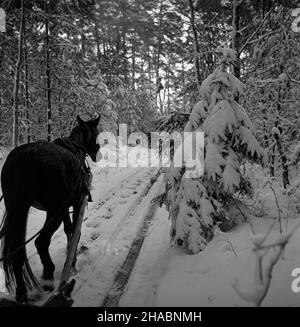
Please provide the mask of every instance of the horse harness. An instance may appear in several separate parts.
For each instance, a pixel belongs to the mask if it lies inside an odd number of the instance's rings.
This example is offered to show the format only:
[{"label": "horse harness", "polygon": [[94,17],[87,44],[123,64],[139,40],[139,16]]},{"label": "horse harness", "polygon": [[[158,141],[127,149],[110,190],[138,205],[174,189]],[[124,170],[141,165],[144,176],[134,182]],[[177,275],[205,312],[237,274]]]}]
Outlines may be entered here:
[{"label": "horse harness", "polygon": [[[70,138],[58,138],[51,142],[60,146],[73,153],[74,156],[76,157],[80,164],[79,179],[79,183],[82,190],[83,195],[88,195],[88,202],[92,202],[92,196],[91,198],[90,188],[92,176],[91,170],[89,165],[86,159],[86,153],[85,149],[74,141],[69,139]],[[78,152],[79,149],[79,154]]]}]

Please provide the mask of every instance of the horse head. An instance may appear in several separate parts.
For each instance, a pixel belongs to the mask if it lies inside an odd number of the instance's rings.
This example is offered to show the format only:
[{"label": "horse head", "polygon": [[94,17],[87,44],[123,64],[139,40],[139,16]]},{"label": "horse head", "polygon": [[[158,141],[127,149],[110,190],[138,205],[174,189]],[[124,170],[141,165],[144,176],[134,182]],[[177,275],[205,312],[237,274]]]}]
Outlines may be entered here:
[{"label": "horse head", "polygon": [[97,144],[98,130],[97,128],[100,120],[100,115],[95,119],[94,119],[87,121],[83,121],[78,114],[77,119],[78,125],[74,130],[80,131],[81,136],[81,142],[87,155],[88,154],[95,163],[96,161],[96,157],[100,147],[98,143]]}]

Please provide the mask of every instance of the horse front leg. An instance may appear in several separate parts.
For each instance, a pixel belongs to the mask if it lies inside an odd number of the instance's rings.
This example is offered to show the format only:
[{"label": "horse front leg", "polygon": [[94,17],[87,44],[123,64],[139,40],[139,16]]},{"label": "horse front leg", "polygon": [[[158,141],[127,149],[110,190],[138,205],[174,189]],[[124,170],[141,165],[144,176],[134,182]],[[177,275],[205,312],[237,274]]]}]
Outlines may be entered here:
[{"label": "horse front leg", "polygon": [[54,288],[54,275],[55,267],[50,256],[49,251],[49,247],[52,236],[59,227],[62,221],[62,219],[58,217],[53,216],[53,213],[47,212],[47,216],[45,224],[40,234],[36,239],[35,244],[43,266],[43,271],[42,278],[44,282],[43,288],[48,291],[52,291]]},{"label": "horse front leg", "polygon": [[[73,206],[73,224],[72,222],[68,211],[64,212],[63,217],[62,215],[64,226],[64,231],[66,235],[67,239],[67,254],[70,252],[71,248],[70,249],[72,242],[71,243],[74,230],[74,218],[76,222],[77,220],[77,218],[76,218],[78,214],[76,211],[75,206]],[[72,264],[72,271],[73,269],[76,273],[76,255],[75,257]]]},{"label": "horse front leg", "polygon": [[71,238],[72,240],[73,227],[72,220],[71,222],[70,216],[68,211],[66,211],[62,216],[63,221],[64,225],[64,231],[66,235],[67,239],[67,253],[69,250],[70,244]]},{"label": "horse front leg", "polygon": [[[73,214],[72,221],[73,219],[72,228],[72,237],[74,234],[75,228],[78,220],[81,206],[81,203],[73,205]],[[72,269],[73,273],[77,272],[76,266],[77,260],[77,248],[78,244],[74,244],[75,247],[76,245],[75,254],[72,263]],[[79,240],[81,236],[81,232],[78,239]]]},{"label": "horse front leg", "polygon": [[[15,298],[17,302],[26,303],[28,302],[28,296],[27,287],[38,286],[38,283],[33,274],[28,261],[26,253],[25,241],[27,217],[30,206],[24,201],[24,194],[18,194],[14,197],[16,205],[10,206],[8,202],[5,203],[7,210],[4,217],[3,225],[1,230],[2,238],[2,254],[0,254],[4,259],[3,262],[3,267],[5,274],[6,285],[9,291],[12,291],[14,285],[16,285],[16,291]],[[17,189],[18,192],[21,189]]]}]

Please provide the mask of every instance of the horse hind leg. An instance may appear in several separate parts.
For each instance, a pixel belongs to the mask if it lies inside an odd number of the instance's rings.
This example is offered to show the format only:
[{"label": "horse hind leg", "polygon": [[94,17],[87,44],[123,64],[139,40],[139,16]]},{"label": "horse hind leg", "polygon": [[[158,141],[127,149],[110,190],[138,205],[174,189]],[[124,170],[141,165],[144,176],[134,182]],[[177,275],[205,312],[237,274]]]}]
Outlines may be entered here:
[{"label": "horse hind leg", "polygon": [[73,229],[72,222],[70,218],[69,212],[67,210],[64,214],[63,212],[62,218],[64,226],[64,231],[66,235],[67,239],[67,251],[68,251],[70,243],[72,237]]},{"label": "horse hind leg", "polygon": [[[68,256],[70,249],[71,251],[71,242],[74,230],[74,226],[70,218],[70,216],[68,212],[63,216],[64,229],[67,239],[67,254]],[[75,255],[71,268],[73,273],[75,273],[77,272],[76,265],[76,260],[77,262],[76,255]],[[74,212],[75,208],[74,210],[73,208],[73,214]]]},{"label": "horse hind leg", "polygon": [[40,234],[36,239],[35,244],[43,266],[43,271],[42,278],[44,283],[43,288],[48,291],[52,291],[54,288],[54,275],[55,267],[50,256],[49,251],[49,247],[52,236],[59,227],[62,221],[60,218],[53,217],[53,213],[47,212],[47,216],[45,224]]},{"label": "horse hind leg", "polygon": [[4,219],[4,224],[0,234],[3,238],[3,248],[2,255],[4,259],[3,266],[5,274],[6,285],[9,290],[12,290],[12,284],[16,284],[16,292],[15,297],[17,302],[28,303],[28,297],[27,288],[32,288],[33,285],[38,287],[38,283],[33,274],[29,265],[26,254],[25,240],[26,230],[28,212],[30,206],[24,203],[24,201],[19,200],[17,205],[7,206],[7,210]]},{"label": "horse hind leg", "polygon": [[16,290],[15,299],[17,302],[24,303],[28,303],[28,295],[27,288],[26,288],[23,276],[22,262],[15,256],[15,259],[11,260],[13,261],[12,266],[14,272],[16,283]]}]

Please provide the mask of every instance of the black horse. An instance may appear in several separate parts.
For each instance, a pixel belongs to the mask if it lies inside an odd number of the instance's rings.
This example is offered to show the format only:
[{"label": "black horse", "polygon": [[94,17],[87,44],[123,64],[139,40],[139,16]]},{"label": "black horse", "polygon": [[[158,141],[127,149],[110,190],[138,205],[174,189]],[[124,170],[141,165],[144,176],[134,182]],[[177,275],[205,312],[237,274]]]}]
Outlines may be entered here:
[{"label": "black horse", "polygon": [[[19,146],[10,152],[2,168],[1,181],[6,210],[0,232],[0,241],[3,237],[2,246],[3,269],[5,273],[6,285],[9,291],[16,286],[16,301],[24,303],[28,302],[27,288],[39,287],[39,283],[32,273],[26,254],[25,242],[28,210],[32,206],[47,212],[46,221],[39,235],[34,241],[43,266],[43,279],[52,282],[55,268],[48,251],[52,235],[64,221],[64,230],[69,241],[78,216],[82,197],[89,193],[88,186],[89,171],[85,163],[86,154],[90,156],[94,162],[100,146],[96,143],[98,134],[97,128],[100,118],[85,122],[77,115],[78,124],[72,131],[69,137],[58,139],[52,142],[40,141]],[[73,219],[72,224],[68,213],[71,206],[73,207]]]}]

